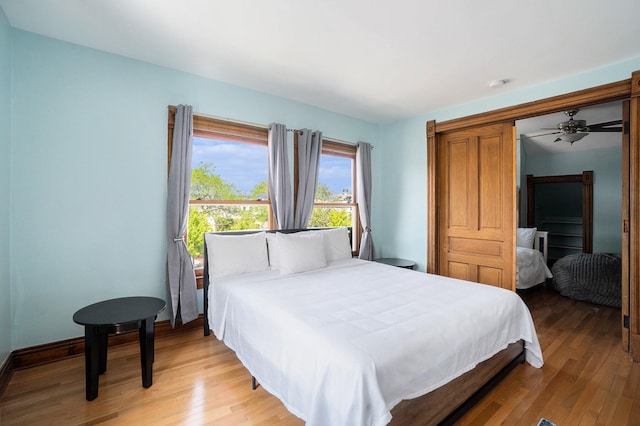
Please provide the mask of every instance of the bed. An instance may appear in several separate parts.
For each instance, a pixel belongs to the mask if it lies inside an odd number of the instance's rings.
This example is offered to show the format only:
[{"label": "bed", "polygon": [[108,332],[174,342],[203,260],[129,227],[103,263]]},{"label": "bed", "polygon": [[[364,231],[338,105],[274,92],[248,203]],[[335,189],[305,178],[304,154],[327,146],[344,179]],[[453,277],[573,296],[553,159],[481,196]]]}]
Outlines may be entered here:
[{"label": "bed", "polygon": [[492,287],[351,258],[351,251],[346,231],[333,229],[323,231],[234,235],[205,234],[205,335],[210,330],[232,350],[254,378],[269,392],[280,399],[288,410],[310,425],[384,425],[390,422],[433,424],[452,418],[469,397],[525,359],[536,368],[543,365],[541,350],[529,311],[516,293]]},{"label": "bed", "polygon": [[548,231],[538,231],[537,228],[518,228],[516,234],[516,288],[521,290],[530,288],[545,282],[547,278],[553,278],[551,270],[547,267]]}]

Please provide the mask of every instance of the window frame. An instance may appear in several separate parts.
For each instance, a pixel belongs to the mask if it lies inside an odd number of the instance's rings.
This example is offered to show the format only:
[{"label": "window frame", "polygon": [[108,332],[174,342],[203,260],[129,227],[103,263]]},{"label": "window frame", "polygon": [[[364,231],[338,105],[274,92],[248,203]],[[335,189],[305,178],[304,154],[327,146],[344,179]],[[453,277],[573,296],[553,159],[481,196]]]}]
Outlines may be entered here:
[{"label": "window frame", "polygon": [[[268,126],[262,126],[236,121],[215,118],[200,114],[193,114],[193,136],[206,138],[219,139],[268,146]],[[352,231],[352,254],[356,256],[359,252],[362,228],[359,216],[359,209],[357,198],[356,145],[322,138],[322,154],[351,159],[353,163],[352,172],[352,203],[330,203],[324,202],[314,203],[314,207],[352,207],[354,216]],[[189,205],[264,205],[268,206],[269,229],[273,230],[278,227],[274,216],[269,194],[266,200],[189,200]],[[170,169],[173,133],[177,108],[169,105],[168,112],[167,176]],[[298,168],[298,131],[294,131],[293,143],[294,147],[294,189],[294,209],[297,198],[299,173]],[[203,288],[203,267],[194,268],[198,290]]]}]

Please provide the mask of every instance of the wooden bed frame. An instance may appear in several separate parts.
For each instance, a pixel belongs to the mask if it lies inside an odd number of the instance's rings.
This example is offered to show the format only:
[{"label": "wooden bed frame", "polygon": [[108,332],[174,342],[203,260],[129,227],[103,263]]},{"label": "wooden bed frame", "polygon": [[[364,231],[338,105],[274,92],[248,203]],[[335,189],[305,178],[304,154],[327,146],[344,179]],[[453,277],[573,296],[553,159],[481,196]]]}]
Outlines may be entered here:
[{"label": "wooden bed frame", "polygon": [[[481,399],[514,368],[518,365],[525,362],[524,342],[521,340],[512,344],[489,359],[479,364],[472,370],[455,379],[443,386],[418,398],[402,401],[391,410],[392,420],[390,424],[403,425],[418,424],[422,425],[453,424]],[[205,242],[204,249],[204,335],[209,336],[211,331],[208,320],[208,303],[209,279],[207,246]],[[262,231],[235,231],[216,233],[226,235],[240,235],[254,233]],[[265,231],[269,233],[281,232],[286,233],[304,232],[312,229],[293,229],[295,230]],[[352,239],[351,227],[348,233]],[[251,384],[255,387],[255,382]]]},{"label": "wooden bed frame", "polygon": [[525,362],[524,342],[522,340],[512,344],[489,359],[479,364],[475,368],[441,387],[418,398],[402,401],[391,410],[392,418],[391,425],[410,425],[414,424],[425,425],[452,425],[479,401],[518,365]]}]

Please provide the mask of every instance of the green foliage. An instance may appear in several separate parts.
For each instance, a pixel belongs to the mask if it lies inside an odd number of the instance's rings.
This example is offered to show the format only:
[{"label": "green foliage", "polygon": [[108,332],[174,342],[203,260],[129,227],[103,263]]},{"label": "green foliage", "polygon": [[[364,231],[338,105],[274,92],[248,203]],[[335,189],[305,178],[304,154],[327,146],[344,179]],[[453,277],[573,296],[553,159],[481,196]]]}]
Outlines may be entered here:
[{"label": "green foliage", "polygon": [[[266,229],[268,225],[268,206],[216,205],[191,206],[188,224],[188,250],[195,259],[203,255],[203,233],[210,232],[256,229]],[[263,200],[267,198],[268,190],[266,181],[259,182],[246,194],[241,193],[234,185],[226,182],[216,173],[213,165],[202,163],[192,170],[191,193],[191,199],[208,200]],[[318,207],[313,210],[309,225],[311,227],[327,227],[352,226],[351,208],[338,208]],[[343,202],[340,194],[332,193],[326,184],[319,184],[315,200],[325,202]]]},{"label": "green foliage", "polygon": [[315,207],[309,221],[309,227],[329,227],[352,226],[351,214],[352,210],[348,208]]},{"label": "green foliage", "polygon": [[337,200],[333,199],[336,195],[332,193],[326,184],[324,184],[320,183],[317,188],[315,196],[315,200],[319,202],[333,202]]},{"label": "green foliage", "polygon": [[268,197],[268,188],[267,183],[266,181],[262,181],[255,185],[250,194],[250,199],[255,200],[266,200]]},{"label": "green foliage", "polygon": [[202,256],[204,244],[203,239],[203,234],[211,229],[208,223],[207,216],[201,209],[191,208],[189,215],[188,229],[187,233],[188,249],[192,256],[196,258]]},{"label": "green foliage", "polygon": [[328,226],[333,227],[348,226],[352,226],[352,219],[351,215],[352,209],[343,209],[345,208],[339,209],[335,208],[330,210],[330,221]]},{"label": "green foliage", "polygon": [[[218,232],[223,231],[254,229],[265,228],[268,221],[268,208],[264,206],[210,205],[201,205],[196,207],[192,206],[190,210],[188,225],[188,248],[193,258],[197,258],[203,255],[203,233],[214,231]],[[208,200],[241,200],[266,198],[267,190],[267,181],[259,182],[248,194],[243,194],[232,184],[226,182],[218,175],[214,173],[214,167],[209,164],[200,163],[199,167],[192,169],[191,194],[191,199]]]},{"label": "green foliage", "polygon": [[200,165],[192,170],[191,187],[191,194],[190,199],[203,200],[228,200],[241,199],[241,195],[234,185],[227,183],[218,175],[214,173],[215,166],[201,162]]},{"label": "green foliage", "polygon": [[[352,209],[347,207],[343,208],[323,207],[315,207],[312,212],[308,227],[329,227],[352,226],[352,220],[351,215]],[[318,184],[315,199],[318,202],[324,202],[339,203],[344,202],[340,193],[333,193],[326,184]]]}]

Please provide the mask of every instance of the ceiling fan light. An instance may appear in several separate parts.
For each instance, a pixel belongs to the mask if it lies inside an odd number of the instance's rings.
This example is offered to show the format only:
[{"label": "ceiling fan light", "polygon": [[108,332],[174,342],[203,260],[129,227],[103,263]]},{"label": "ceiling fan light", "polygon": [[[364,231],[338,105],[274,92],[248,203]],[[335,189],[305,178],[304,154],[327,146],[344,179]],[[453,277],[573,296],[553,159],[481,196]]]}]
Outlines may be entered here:
[{"label": "ceiling fan light", "polygon": [[578,133],[570,133],[561,135],[555,140],[557,141],[570,142],[568,143],[572,144],[575,142],[580,140],[589,134],[590,133],[585,133],[582,132]]}]

